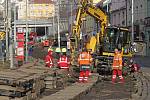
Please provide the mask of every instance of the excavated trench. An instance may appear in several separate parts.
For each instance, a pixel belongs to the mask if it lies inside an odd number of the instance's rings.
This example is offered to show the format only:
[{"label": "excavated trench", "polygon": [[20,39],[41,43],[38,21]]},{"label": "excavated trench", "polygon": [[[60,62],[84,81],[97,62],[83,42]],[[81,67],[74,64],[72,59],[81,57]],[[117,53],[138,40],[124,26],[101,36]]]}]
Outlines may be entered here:
[{"label": "excavated trench", "polygon": [[94,85],[90,92],[88,92],[85,96],[81,97],[81,99],[79,100],[129,100],[131,97],[134,90],[134,82],[130,80],[132,80],[133,79],[129,76],[128,76],[126,77],[125,78],[125,83],[123,84],[119,83],[113,84],[111,82],[111,77],[107,78],[108,79],[103,79],[99,80],[95,86]]}]

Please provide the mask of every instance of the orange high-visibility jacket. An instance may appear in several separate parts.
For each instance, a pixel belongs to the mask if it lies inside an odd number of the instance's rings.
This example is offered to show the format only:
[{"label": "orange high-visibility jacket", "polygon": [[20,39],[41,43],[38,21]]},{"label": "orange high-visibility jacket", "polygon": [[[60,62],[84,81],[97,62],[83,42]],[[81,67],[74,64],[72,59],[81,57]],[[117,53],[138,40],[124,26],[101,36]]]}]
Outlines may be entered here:
[{"label": "orange high-visibility jacket", "polygon": [[90,65],[92,61],[92,56],[87,52],[81,52],[81,53],[78,58],[78,61],[79,65]]},{"label": "orange high-visibility jacket", "polygon": [[113,69],[122,69],[122,55],[119,53],[115,54],[114,53],[113,63],[113,67],[112,65]]}]

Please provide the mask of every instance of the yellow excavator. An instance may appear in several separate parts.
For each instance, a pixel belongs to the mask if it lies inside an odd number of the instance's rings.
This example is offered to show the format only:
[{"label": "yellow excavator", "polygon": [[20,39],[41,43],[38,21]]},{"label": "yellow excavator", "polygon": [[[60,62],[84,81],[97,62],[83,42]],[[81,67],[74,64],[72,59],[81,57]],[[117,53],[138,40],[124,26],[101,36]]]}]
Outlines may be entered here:
[{"label": "yellow excavator", "polygon": [[93,52],[96,50],[96,45],[99,45],[99,41],[101,40],[98,40],[103,38],[99,38],[104,36],[105,28],[107,25],[107,16],[103,10],[102,12],[102,9],[95,7],[92,3],[92,1],[86,0],[81,0],[80,2],[80,6],[78,6],[78,8],[75,21],[74,22],[72,29],[72,34],[70,39],[71,41],[70,45],[71,47],[71,54],[72,64],[76,64],[74,63],[75,61],[76,55],[76,51],[79,51],[79,47],[81,43],[81,27],[84,19],[89,15],[93,17],[97,22],[101,28],[102,29],[98,32],[97,32],[96,36],[92,36],[90,39],[90,42],[83,46],[85,47]]},{"label": "yellow excavator", "polygon": [[[80,4],[82,5],[78,7],[78,8],[75,21],[72,29],[71,48],[72,56],[71,54],[71,58],[73,63],[76,57],[74,52],[79,51],[79,46],[81,43],[82,38],[81,37],[81,28],[83,21],[87,16],[91,16],[95,19],[98,24],[99,22],[100,31],[97,31],[96,35],[94,35],[90,37],[90,41],[83,46],[92,51],[93,55],[96,55],[94,56],[95,60],[95,66],[98,66],[98,69],[101,71],[103,67],[101,66],[105,66],[105,68],[109,68],[106,70],[110,70],[110,68],[108,67],[111,63],[114,51],[115,48],[119,48],[123,50],[122,51],[123,56],[130,57],[132,56],[132,54],[129,49],[130,49],[130,35],[131,35],[127,28],[115,27],[108,26],[108,20],[107,15],[102,9],[97,7],[93,5],[92,0],[81,0]],[[123,48],[125,49],[122,49]]]}]

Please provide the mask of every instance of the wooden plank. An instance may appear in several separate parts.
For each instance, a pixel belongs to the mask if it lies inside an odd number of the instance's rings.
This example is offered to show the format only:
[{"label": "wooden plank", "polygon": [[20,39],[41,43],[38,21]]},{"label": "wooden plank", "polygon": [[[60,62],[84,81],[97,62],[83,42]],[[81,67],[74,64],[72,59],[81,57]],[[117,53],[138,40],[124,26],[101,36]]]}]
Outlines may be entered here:
[{"label": "wooden plank", "polygon": [[53,81],[55,79],[51,76],[46,77],[44,80],[47,81]]},{"label": "wooden plank", "polygon": [[46,85],[46,89],[53,89],[55,87],[52,85]]},{"label": "wooden plank", "polygon": [[51,85],[55,82],[51,81],[46,81],[45,84],[47,85]]},{"label": "wooden plank", "polygon": [[0,85],[0,90],[5,90],[16,91],[16,87],[14,87],[6,85]]},{"label": "wooden plank", "polygon": [[10,100],[9,97],[4,96],[0,96],[0,100]]}]

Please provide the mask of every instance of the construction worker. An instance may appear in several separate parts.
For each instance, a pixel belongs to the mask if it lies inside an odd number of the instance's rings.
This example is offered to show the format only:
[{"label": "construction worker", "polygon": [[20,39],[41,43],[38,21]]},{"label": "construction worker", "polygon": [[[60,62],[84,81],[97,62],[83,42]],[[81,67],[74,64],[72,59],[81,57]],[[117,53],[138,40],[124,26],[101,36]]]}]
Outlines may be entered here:
[{"label": "construction worker", "polygon": [[52,68],[53,66],[53,55],[52,57],[53,52],[51,48],[48,52],[47,56],[45,58],[46,67]]},{"label": "construction worker", "polygon": [[31,56],[32,56],[33,52],[33,46],[34,48],[33,44],[30,48],[29,46],[29,50],[28,55]]},{"label": "construction worker", "polygon": [[28,53],[28,57],[29,61],[33,61],[33,57],[31,56],[33,56],[34,46],[33,45],[29,47]]},{"label": "construction worker", "polygon": [[68,57],[66,55],[66,48],[62,48],[62,54],[59,59],[57,63],[58,63],[58,67],[62,69],[66,69],[68,72],[68,76],[69,74],[69,67],[70,63]]},{"label": "construction worker", "polygon": [[89,75],[90,73],[90,69],[92,68],[90,68],[92,60],[91,54],[85,49],[79,54],[78,61],[80,68],[79,82],[87,82],[88,80]]},{"label": "construction worker", "polygon": [[112,82],[112,84],[113,82],[114,84],[117,77],[117,73],[120,79],[120,83],[123,83],[124,81],[124,79],[122,75],[122,54],[117,50],[119,49],[115,49],[115,51],[113,61],[112,70],[113,68]]}]

